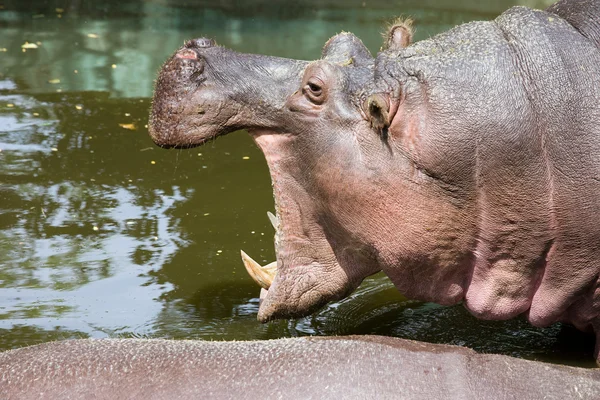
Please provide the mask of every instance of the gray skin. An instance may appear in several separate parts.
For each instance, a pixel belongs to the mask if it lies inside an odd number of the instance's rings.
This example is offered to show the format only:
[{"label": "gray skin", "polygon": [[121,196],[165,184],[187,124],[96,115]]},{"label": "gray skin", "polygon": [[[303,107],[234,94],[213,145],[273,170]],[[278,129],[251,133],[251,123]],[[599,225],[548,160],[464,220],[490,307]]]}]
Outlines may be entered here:
[{"label": "gray skin", "polygon": [[[516,6],[493,21],[468,24],[405,49],[381,52],[377,57],[371,109],[382,130],[386,130],[392,155],[382,162],[382,169],[395,170],[397,181],[419,181],[418,204],[402,209],[419,217],[420,222],[407,221],[410,217],[395,217],[396,227],[403,232],[402,245],[396,242],[385,247],[391,264],[403,266],[387,273],[405,295],[445,303],[462,300],[471,313],[481,318],[499,320],[524,314],[534,326],[545,326],[558,321],[568,322],[585,331],[600,331],[600,290],[600,98],[600,1],[562,0],[543,12]],[[434,268],[434,280],[420,279],[427,269]],[[402,184],[394,186],[398,192],[416,192]],[[435,247],[423,254],[423,241]]]},{"label": "gray skin", "polygon": [[73,340],[49,343],[0,353],[0,398],[8,400],[69,399],[293,399],[456,399],[465,400],[496,399],[596,399],[600,390],[600,371],[552,365],[497,355],[478,354],[462,347],[429,344],[379,336],[357,336],[342,338],[299,338],[249,342],[215,342],[135,339]]},{"label": "gray skin", "polygon": [[160,146],[189,148],[236,129],[247,128],[265,155],[271,174],[279,223],[276,236],[277,274],[259,309],[259,321],[307,315],[329,301],[340,299],[355,289],[366,276],[383,270],[402,293],[411,298],[447,305],[462,302],[478,318],[501,320],[524,314],[533,325],[544,326],[560,321],[571,323],[583,330],[600,332],[600,212],[600,1],[561,0],[544,12],[515,6],[494,21],[469,23],[428,40],[411,45],[393,26],[386,39],[390,46],[373,61],[358,39],[348,34],[333,38],[324,50],[324,59],[311,63],[240,54],[213,45],[205,40],[184,46],[165,64],[157,82],[149,133]]}]

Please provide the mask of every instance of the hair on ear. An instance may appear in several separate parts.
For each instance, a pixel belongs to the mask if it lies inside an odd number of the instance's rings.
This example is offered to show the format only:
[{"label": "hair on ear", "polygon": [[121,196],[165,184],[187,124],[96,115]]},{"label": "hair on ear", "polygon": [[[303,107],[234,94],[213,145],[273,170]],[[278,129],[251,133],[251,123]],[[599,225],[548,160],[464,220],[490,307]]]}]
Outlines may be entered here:
[{"label": "hair on ear", "polygon": [[410,18],[398,17],[392,23],[388,25],[386,30],[382,35],[384,39],[384,42],[382,50],[399,50],[409,46],[412,42],[414,31],[413,25],[414,21]]},{"label": "hair on ear", "polygon": [[372,128],[379,132],[387,139],[388,128],[390,124],[389,107],[384,98],[380,95],[370,95],[366,102],[366,114]]}]

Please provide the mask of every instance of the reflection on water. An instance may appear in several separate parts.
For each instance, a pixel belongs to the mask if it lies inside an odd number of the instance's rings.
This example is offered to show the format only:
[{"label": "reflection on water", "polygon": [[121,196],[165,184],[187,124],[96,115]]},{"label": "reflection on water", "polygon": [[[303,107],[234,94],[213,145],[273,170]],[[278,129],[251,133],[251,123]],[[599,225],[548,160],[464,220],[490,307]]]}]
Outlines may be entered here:
[{"label": "reflection on water", "polygon": [[[256,322],[258,288],[247,277],[239,258],[239,248],[247,249],[261,263],[274,259],[271,227],[265,213],[272,208],[271,184],[263,157],[246,134],[237,132],[199,149],[166,151],[155,148],[148,137],[146,126],[152,82],[162,61],[186,39],[202,35],[214,37],[219,43],[243,51],[306,59],[318,58],[323,42],[341,29],[356,32],[374,52],[380,46],[380,22],[400,13],[416,16],[419,39],[467,20],[490,18],[516,2],[506,0],[484,6],[477,1],[446,2],[427,0],[390,3],[386,1],[302,1],[297,3],[256,1],[199,2],[192,8],[183,1],[66,2],[62,1],[26,2],[5,0],[0,17],[0,350],[56,339],[82,337],[159,337],[217,339],[262,339],[301,335],[382,334],[433,342],[463,345],[482,351],[591,366],[593,343],[572,329],[560,325],[536,330],[520,320],[493,323],[474,320],[461,306],[448,308],[405,300],[382,275],[369,278],[350,298],[330,305],[311,317],[262,325]],[[529,1],[529,5],[544,5],[543,1]]]}]

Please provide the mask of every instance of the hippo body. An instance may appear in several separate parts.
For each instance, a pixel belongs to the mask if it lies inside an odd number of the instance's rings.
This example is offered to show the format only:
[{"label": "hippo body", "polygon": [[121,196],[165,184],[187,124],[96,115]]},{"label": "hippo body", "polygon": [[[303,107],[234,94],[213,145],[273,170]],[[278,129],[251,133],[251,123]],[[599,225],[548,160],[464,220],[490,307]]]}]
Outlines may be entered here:
[{"label": "hippo body", "polygon": [[544,11],[515,6],[493,21],[469,23],[425,41],[410,45],[410,24],[399,22],[389,30],[386,47],[374,58],[356,37],[347,33],[333,37],[324,47],[323,58],[312,63],[236,53],[204,40],[189,42],[166,62],[157,82],[150,122],[150,135],[163,147],[192,147],[237,129],[246,128],[265,154],[274,187],[277,261],[274,278],[265,284],[258,320],[305,316],[327,303],[347,296],[367,276],[383,270],[403,294],[415,299],[449,305],[462,302],[477,318],[506,319],[522,314],[537,327],[560,321],[571,323],[583,330],[600,332],[600,18],[600,1],[562,0]]},{"label": "hippo body", "polygon": [[[381,52],[376,61],[375,86],[389,102],[391,115],[384,123],[391,145],[414,170],[409,172],[398,163],[394,168],[406,179],[424,179],[428,189],[421,200],[425,206],[410,209],[415,214],[432,214],[431,204],[443,202],[432,211],[440,216],[428,226],[402,225],[402,231],[410,234],[413,248],[417,248],[424,239],[437,246],[427,253],[439,259],[426,262],[440,272],[446,265],[452,274],[440,275],[436,284],[419,278],[424,265],[406,258],[403,253],[392,251],[402,268],[390,268],[388,274],[405,295],[448,304],[461,300],[474,315],[488,319],[508,319],[524,313],[533,325],[546,326],[557,321],[569,322],[584,330],[598,329],[600,256],[600,153],[600,53],[596,34],[600,21],[600,2],[564,1],[551,7],[551,11],[563,10],[566,4],[589,7],[596,19],[595,31],[582,31],[555,13],[515,7],[493,21],[468,24],[402,50]],[[413,273],[405,271],[412,265]]]},{"label": "hippo body", "polygon": [[[493,21],[465,25],[432,39],[398,51],[381,53],[376,61],[375,84],[389,99],[394,114],[386,121],[394,150],[405,155],[417,172],[409,176],[423,175],[439,203],[441,197],[449,210],[438,219],[453,222],[449,230],[428,226],[436,235],[426,234],[438,247],[448,246],[458,253],[449,261],[464,268],[462,273],[442,277],[427,299],[443,303],[462,300],[472,313],[485,319],[508,319],[524,313],[533,325],[546,326],[557,321],[569,322],[584,330],[599,329],[600,217],[600,118],[600,53],[596,34],[600,21],[600,2],[564,1],[552,6],[551,11],[564,9],[565,4],[589,7],[596,19],[595,31],[582,31],[554,13],[515,7]],[[411,260],[402,260],[402,271],[390,270],[390,278],[409,296],[420,297],[432,287],[430,280],[407,279],[406,268]],[[405,232],[422,233],[409,226],[403,226]],[[432,204],[428,192],[422,201]],[[412,263],[417,278],[419,263]],[[412,212],[431,213],[428,208]],[[418,247],[422,237],[412,240]]]},{"label": "hippo body", "polygon": [[551,365],[496,355],[479,355],[468,349],[452,346],[428,344],[393,338],[372,336],[333,338],[301,338],[248,342],[220,342],[130,339],[72,340],[49,343],[0,353],[0,398],[10,400],[67,399],[144,399],[325,399],[334,398],[357,399],[495,399],[544,399],[596,398],[600,390],[600,371]]}]

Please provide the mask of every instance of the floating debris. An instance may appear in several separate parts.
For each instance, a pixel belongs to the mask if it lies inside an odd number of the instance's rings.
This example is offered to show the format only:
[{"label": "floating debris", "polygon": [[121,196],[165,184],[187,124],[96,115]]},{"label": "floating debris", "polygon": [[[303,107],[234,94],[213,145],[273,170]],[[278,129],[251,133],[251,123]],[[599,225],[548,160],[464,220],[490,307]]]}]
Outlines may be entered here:
[{"label": "floating debris", "polygon": [[151,164],[155,165],[153,164],[156,164],[156,161],[152,160],[151,163]]},{"label": "floating debris", "polygon": [[82,110],[83,108],[83,106],[78,104],[79,105],[75,105],[75,108],[78,110]]},{"label": "floating debris", "polygon": [[58,149],[54,147],[50,149],[52,150],[50,151],[57,152],[58,150]]},{"label": "floating debris", "polygon": [[26,42],[20,47],[23,49],[37,49],[38,47],[39,46],[35,43],[32,43]]},{"label": "floating debris", "polygon": [[248,160],[251,158],[249,156],[245,156],[241,158],[244,160]]},{"label": "floating debris", "polygon": [[53,84],[59,84],[61,82],[60,79],[52,79],[48,81],[48,83]]},{"label": "floating debris", "polygon": [[6,106],[9,108],[14,108],[14,104],[10,103],[9,102]]},{"label": "floating debris", "polygon": [[137,127],[135,123],[119,123],[119,126],[125,129],[130,130],[137,130]]},{"label": "floating debris", "polygon": [[112,64],[111,67],[111,68],[116,69],[117,67],[117,65],[116,64]]},{"label": "floating debris", "polygon": [[97,226],[93,226],[93,230],[96,231],[100,230],[99,229],[99,227]]},{"label": "floating debris", "polygon": [[7,48],[0,48],[0,52],[7,52]]},{"label": "floating debris", "polygon": [[91,33],[87,34],[87,37],[92,38],[94,39],[100,37],[96,34],[94,33]]}]

